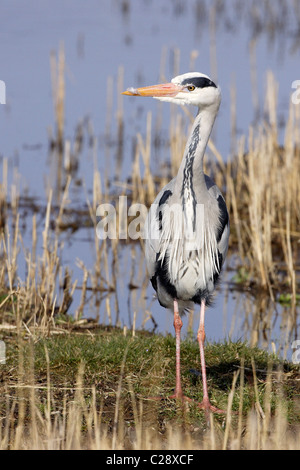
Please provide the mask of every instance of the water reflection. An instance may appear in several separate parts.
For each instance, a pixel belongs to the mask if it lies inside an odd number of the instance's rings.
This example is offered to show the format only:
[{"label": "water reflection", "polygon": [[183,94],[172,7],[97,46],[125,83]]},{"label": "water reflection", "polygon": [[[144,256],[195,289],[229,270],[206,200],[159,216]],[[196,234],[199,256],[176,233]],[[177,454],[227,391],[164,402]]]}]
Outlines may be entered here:
[{"label": "water reflection", "polygon": [[[234,35],[238,34],[242,28],[247,29],[249,42],[260,39],[263,35],[267,38],[269,49],[277,47],[280,58],[285,51],[287,42],[291,43],[288,52],[295,54],[300,47],[300,33],[299,29],[300,11],[298,3],[289,0],[275,1],[266,1],[256,0],[251,2],[243,0],[234,0],[229,3],[224,0],[197,0],[188,3],[184,0],[173,0],[169,2],[161,1],[156,11],[157,16],[166,15],[178,21],[193,18],[195,38],[199,39],[208,28],[212,27],[211,21],[215,21],[219,35],[225,31]],[[128,28],[130,27],[130,21],[134,15],[135,5],[129,0],[121,0],[116,3],[122,18]],[[154,7],[154,2],[150,0],[142,0],[141,4],[145,15],[149,14]]]},{"label": "water reflection", "polygon": [[281,355],[283,357],[291,357],[291,345],[293,340],[297,338],[299,331],[299,324],[297,325],[296,318],[291,315],[291,306],[284,307],[274,301],[264,293],[259,293],[241,292],[235,291],[234,295],[235,303],[233,314],[231,318],[229,337],[236,337],[238,332],[242,338],[247,338],[252,346],[259,346]]}]

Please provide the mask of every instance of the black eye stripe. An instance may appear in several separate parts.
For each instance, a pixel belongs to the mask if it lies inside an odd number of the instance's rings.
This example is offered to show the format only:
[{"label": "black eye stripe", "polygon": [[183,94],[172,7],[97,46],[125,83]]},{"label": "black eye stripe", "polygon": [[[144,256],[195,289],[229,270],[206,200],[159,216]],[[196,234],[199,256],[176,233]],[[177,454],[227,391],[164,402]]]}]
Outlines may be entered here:
[{"label": "black eye stripe", "polygon": [[217,87],[213,81],[208,78],[204,77],[191,77],[193,78],[189,78],[182,81],[181,85],[193,85],[198,88],[213,87],[217,88]]}]

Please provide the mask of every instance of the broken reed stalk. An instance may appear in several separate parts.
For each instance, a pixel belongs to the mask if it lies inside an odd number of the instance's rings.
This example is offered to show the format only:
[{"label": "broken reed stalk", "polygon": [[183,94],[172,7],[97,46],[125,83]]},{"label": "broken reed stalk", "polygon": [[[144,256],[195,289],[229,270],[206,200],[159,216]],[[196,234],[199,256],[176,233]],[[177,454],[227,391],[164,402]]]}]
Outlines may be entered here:
[{"label": "broken reed stalk", "polygon": [[117,105],[117,111],[116,115],[117,121],[117,146],[116,159],[115,174],[115,178],[118,182],[121,178],[121,174],[123,162],[124,137],[124,120],[123,101],[123,97],[122,92],[124,88],[124,67],[120,66],[118,70],[117,87],[118,92]]},{"label": "broken reed stalk", "polygon": [[65,60],[64,45],[61,41],[58,54],[58,59],[56,58],[56,54],[53,50],[50,55],[50,65],[52,88],[52,92],[56,125],[56,135],[55,140],[52,140],[51,145],[54,150],[56,158],[56,162],[55,179],[57,192],[56,196],[58,197],[62,188],[63,168],[64,140],[65,103]]},{"label": "broken reed stalk", "polygon": [[64,128],[64,117],[65,113],[64,109],[65,97],[65,78],[64,74],[65,70],[65,59],[64,46],[62,42],[59,48],[58,57],[58,61],[56,58],[56,54],[53,50],[50,55],[50,65],[52,88],[52,92],[54,107],[54,111],[56,122],[56,143],[59,149],[63,150]]},{"label": "broken reed stalk", "polygon": [[[146,137],[145,144],[141,135],[142,134],[137,134],[137,141],[134,164],[133,165],[133,174],[132,178],[133,188],[133,201],[137,201],[142,204],[150,205],[154,201],[155,195],[155,187],[152,174],[150,167],[151,155],[151,130],[152,116],[151,112],[147,112],[146,133]],[[140,156],[141,154],[144,166],[144,177],[141,176]]]},{"label": "broken reed stalk", "polygon": [[87,284],[89,276],[89,273],[84,264],[81,260],[77,259],[77,265],[82,269],[83,273],[83,279],[81,289],[81,297],[80,304],[75,313],[74,317],[77,322],[83,316],[85,303],[86,303],[86,296]]},{"label": "broken reed stalk", "polygon": [[7,158],[3,158],[2,169],[2,181],[0,184],[0,230],[3,230],[5,228],[7,217],[7,211],[8,195],[7,190],[8,192],[8,162]]},{"label": "broken reed stalk", "polygon": [[210,51],[209,49],[210,57],[210,65],[211,75],[213,79],[213,80],[217,81],[218,74],[217,63],[217,58],[216,35],[216,30],[217,26],[216,24],[217,12],[216,5],[215,3],[210,7],[209,14],[209,24],[210,46]]},{"label": "broken reed stalk", "polygon": [[[116,393],[116,401],[114,418],[113,425],[112,447],[112,451],[116,449],[117,441],[117,437],[120,432],[121,427],[120,426],[120,403],[121,401],[122,383],[123,380],[127,354],[130,344],[130,342],[129,342],[124,352],[123,358],[122,361],[120,374],[118,386]],[[121,444],[122,447],[122,438],[120,442]]]}]

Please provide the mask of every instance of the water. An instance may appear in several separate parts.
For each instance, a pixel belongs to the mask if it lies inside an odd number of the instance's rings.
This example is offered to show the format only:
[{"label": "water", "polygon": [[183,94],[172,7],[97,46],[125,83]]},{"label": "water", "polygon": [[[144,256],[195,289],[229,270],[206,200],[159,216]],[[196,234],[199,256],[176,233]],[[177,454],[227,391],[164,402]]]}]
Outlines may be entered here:
[{"label": "water", "polygon": [[[136,1],[120,0],[40,2],[30,0],[25,3],[18,1],[5,2],[1,7],[0,55],[2,67],[0,79],[6,82],[6,105],[0,105],[0,124],[1,134],[0,157],[9,159],[9,183],[13,182],[13,168],[18,167],[20,195],[34,197],[41,208],[38,220],[41,234],[49,188],[56,185],[53,156],[49,150],[48,130],[55,126],[49,59],[51,50],[57,51],[63,42],[66,60],[65,136],[73,147],[76,126],[83,121],[84,139],[77,172],[71,184],[71,208],[86,207],[86,198],[91,200],[95,154],[100,174],[115,174],[118,156],[116,114],[122,104],[124,119],[124,136],[119,179],[124,182],[131,173],[132,143],[138,131],[145,136],[147,111],[152,111],[154,126],[162,112],[162,137],[168,139],[170,109],[168,105],[161,106],[154,100],[120,99],[117,81],[121,65],[124,71],[123,87],[152,84],[190,70],[191,61],[194,69],[209,74],[220,83],[222,90],[222,105],[215,125],[214,138],[217,147],[225,159],[234,145],[230,118],[232,97],[230,93],[232,85],[236,86],[236,136],[247,134],[249,126],[258,123],[265,110],[266,71],[271,70],[278,84],[278,119],[283,125],[287,117],[293,80],[299,79],[299,12],[293,1],[255,2],[241,1],[227,2],[151,0]],[[92,295],[84,310],[85,316],[99,316],[101,321],[152,329],[157,324],[156,331],[173,331],[172,317],[154,301],[152,288],[148,286],[142,251],[139,246],[123,245],[118,248],[117,293],[103,294],[96,308]],[[285,342],[287,309],[278,306],[274,316],[274,306],[264,305],[264,300],[252,297],[250,293],[237,293],[231,289],[232,272],[227,271],[214,307],[207,315],[206,326],[208,340],[247,339],[254,344],[258,340],[264,347],[280,349]],[[76,258],[81,259],[90,271],[95,261],[93,229],[83,227],[74,233],[69,230],[62,234],[65,241],[62,260],[64,266],[70,266],[74,278],[82,279],[82,270],[76,265]],[[109,76],[113,80],[109,158],[107,154],[107,85]],[[25,246],[31,247],[31,211],[26,211],[22,236]],[[158,164],[169,159],[168,149],[162,148],[151,163],[154,173]],[[196,332],[198,319],[196,315],[185,323],[185,332],[188,324]],[[75,311],[80,300],[79,290],[75,295],[71,310]],[[25,269],[24,258],[19,254],[19,276]],[[132,270],[131,281],[137,288],[129,288],[128,266]],[[88,135],[91,131],[95,138],[92,148],[88,142]],[[131,263],[133,250],[135,254],[135,264]],[[111,317],[106,315],[109,302]],[[43,245],[39,236],[38,249]]]}]

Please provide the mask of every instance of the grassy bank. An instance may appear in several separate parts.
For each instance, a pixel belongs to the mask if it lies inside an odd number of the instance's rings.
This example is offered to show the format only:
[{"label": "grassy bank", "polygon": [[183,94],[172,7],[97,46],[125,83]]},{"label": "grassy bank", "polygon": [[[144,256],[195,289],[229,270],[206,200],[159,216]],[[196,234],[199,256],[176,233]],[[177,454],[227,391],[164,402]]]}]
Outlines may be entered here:
[{"label": "grassy bank", "polygon": [[[209,428],[202,412],[196,405],[202,394],[198,343],[192,336],[182,342],[182,374],[185,393],[196,402],[183,406],[167,398],[173,391],[175,383],[175,341],[173,336],[161,336],[140,332],[133,336],[117,329],[99,328],[86,331],[75,328],[71,331],[53,330],[48,337],[27,334],[7,336],[7,363],[0,366],[0,408],[1,430],[0,447],[5,448],[95,448],[103,449],[122,448],[128,449],[141,448],[293,448],[299,446],[300,407],[299,382],[299,371],[297,367],[256,348],[250,348],[243,343],[207,344],[206,350],[209,390],[212,402],[228,411],[227,415],[215,415]],[[152,396],[162,396],[162,400],[152,400]]]}]

